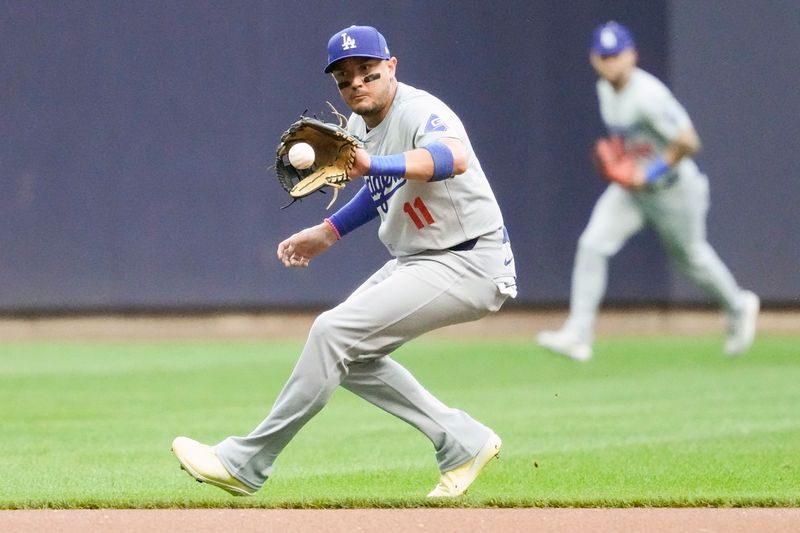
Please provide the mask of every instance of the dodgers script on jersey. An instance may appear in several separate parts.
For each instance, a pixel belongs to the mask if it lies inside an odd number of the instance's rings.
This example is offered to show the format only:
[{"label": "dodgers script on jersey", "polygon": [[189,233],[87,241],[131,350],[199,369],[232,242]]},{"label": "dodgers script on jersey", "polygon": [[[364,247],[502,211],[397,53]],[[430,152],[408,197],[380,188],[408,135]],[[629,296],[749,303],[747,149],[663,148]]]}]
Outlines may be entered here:
[{"label": "dodgers script on jersey", "polygon": [[[601,115],[611,135],[619,135],[625,140],[626,150],[637,157],[640,165],[644,167],[661,154],[680,132],[691,127],[691,121],[686,111],[662,82],[642,69],[636,68],[632,73],[631,78],[621,91],[616,92],[610,83],[602,78],[597,81],[597,91]],[[671,182],[679,175],[688,177],[699,172],[695,163],[690,157],[684,157],[674,168],[658,181],[667,183]]]},{"label": "dodgers script on jersey", "polygon": [[443,102],[428,93],[399,82],[397,92],[388,114],[378,126],[368,131],[362,117],[352,113],[347,129],[364,141],[366,151],[373,155],[396,154],[424,146],[444,137],[459,138],[468,151],[469,164],[466,172],[453,178],[435,182],[418,182],[390,176],[365,176],[364,179],[381,218],[379,237],[391,254],[397,257],[411,255],[428,250],[444,250],[474,238],[499,230],[503,225],[502,215],[490,186],[470,143],[461,121]]}]

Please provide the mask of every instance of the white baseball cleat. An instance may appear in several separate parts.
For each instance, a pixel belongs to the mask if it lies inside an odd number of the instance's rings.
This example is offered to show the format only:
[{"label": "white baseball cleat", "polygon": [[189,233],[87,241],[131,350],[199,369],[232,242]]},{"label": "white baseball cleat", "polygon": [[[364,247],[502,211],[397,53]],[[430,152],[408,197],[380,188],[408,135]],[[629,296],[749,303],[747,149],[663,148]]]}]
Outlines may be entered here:
[{"label": "white baseball cleat", "polygon": [[758,296],[750,291],[743,291],[743,302],[742,307],[735,316],[729,317],[729,327],[724,349],[725,354],[729,356],[736,356],[740,355],[748,350],[754,342],[756,330],[756,323],[760,308],[760,300]]},{"label": "white baseball cleat", "polygon": [[210,484],[220,488],[235,496],[246,496],[253,495],[257,490],[246,485],[231,475],[219,459],[211,446],[205,445],[186,437],[181,436],[174,439],[172,445],[172,450],[181,464],[181,468],[198,481]]},{"label": "white baseball cleat", "polygon": [[501,439],[497,435],[493,433],[478,453],[473,459],[462,465],[442,474],[438,483],[434,489],[426,496],[430,497],[455,497],[464,494],[490,460],[498,456],[502,444]]},{"label": "white baseball cleat", "polygon": [[570,330],[564,329],[554,331],[542,331],[537,336],[537,341],[539,345],[546,349],[558,354],[563,355],[577,361],[584,362],[590,360],[593,354],[591,344],[582,340]]}]

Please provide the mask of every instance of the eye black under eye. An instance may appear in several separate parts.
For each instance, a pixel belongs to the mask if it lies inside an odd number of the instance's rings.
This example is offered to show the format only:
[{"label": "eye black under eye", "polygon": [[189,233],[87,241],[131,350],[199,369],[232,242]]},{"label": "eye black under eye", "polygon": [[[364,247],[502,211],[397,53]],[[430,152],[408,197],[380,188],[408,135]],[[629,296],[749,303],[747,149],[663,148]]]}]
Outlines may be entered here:
[{"label": "eye black under eye", "polygon": [[351,84],[351,82],[346,80],[345,81],[341,81],[337,83],[337,86],[339,90],[349,87]]}]

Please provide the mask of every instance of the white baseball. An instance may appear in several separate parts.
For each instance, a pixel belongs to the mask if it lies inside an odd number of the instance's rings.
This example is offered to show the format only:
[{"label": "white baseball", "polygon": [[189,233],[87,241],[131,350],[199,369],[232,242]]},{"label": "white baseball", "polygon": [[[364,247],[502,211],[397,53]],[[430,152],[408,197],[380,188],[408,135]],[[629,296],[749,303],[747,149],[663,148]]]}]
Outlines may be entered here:
[{"label": "white baseball", "polygon": [[313,148],[310,144],[303,142],[298,142],[291,146],[288,152],[288,158],[291,165],[298,169],[306,169],[312,166],[315,160],[315,153]]}]

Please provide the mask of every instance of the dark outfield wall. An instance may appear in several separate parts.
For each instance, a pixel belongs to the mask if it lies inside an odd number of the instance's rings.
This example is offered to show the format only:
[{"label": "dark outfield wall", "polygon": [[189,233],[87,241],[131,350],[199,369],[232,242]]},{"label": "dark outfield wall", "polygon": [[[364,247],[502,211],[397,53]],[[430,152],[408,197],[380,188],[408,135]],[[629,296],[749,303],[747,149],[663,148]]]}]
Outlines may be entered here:
[{"label": "dark outfield wall", "polygon": [[[563,303],[567,297],[574,244],[602,187],[586,158],[592,139],[602,131],[586,54],[590,29],[610,17],[629,24],[637,35],[644,68],[677,82],[677,91],[693,115],[707,146],[702,162],[712,176],[714,196],[709,237],[742,282],[773,302],[796,302],[800,289],[795,215],[800,184],[791,168],[798,148],[795,46],[772,47],[768,39],[799,43],[800,29],[792,2],[765,2],[758,10],[763,23],[750,16],[748,2],[585,1],[506,1],[502,10],[478,3],[413,1],[293,2],[185,2],[5,2],[0,5],[2,119],[0,123],[0,312],[103,309],[319,306],[335,303],[388,258],[371,227],[362,228],[305,271],[285,270],[274,257],[276,244],[291,233],[322,218],[327,197],[318,196],[281,212],[286,199],[269,170],[278,136],[302,111],[322,112],[325,100],[340,102],[333,83],[322,72],[327,37],[348,24],[374,24],[382,30],[399,62],[399,79],[436,93],[461,115],[503,207],[516,251],[521,290],[517,305]],[[651,233],[637,238],[612,262],[609,299],[630,302],[706,301],[669,268]],[[738,69],[744,46],[751,53],[747,69]],[[744,31],[746,39],[719,40]]]},{"label": "dark outfield wall", "polygon": [[[669,68],[674,88],[690,110],[704,143],[704,150],[699,160],[711,179],[712,206],[709,215],[709,234],[719,253],[740,280],[770,300],[796,306],[800,304],[800,173],[798,165],[800,149],[800,68],[797,57],[800,46],[800,3],[794,0],[773,0],[755,3],[748,0],[721,0],[705,1],[681,0],[673,2],[670,10],[672,42]],[[676,277],[672,292],[674,299],[683,299],[696,293],[682,277]]]}]

